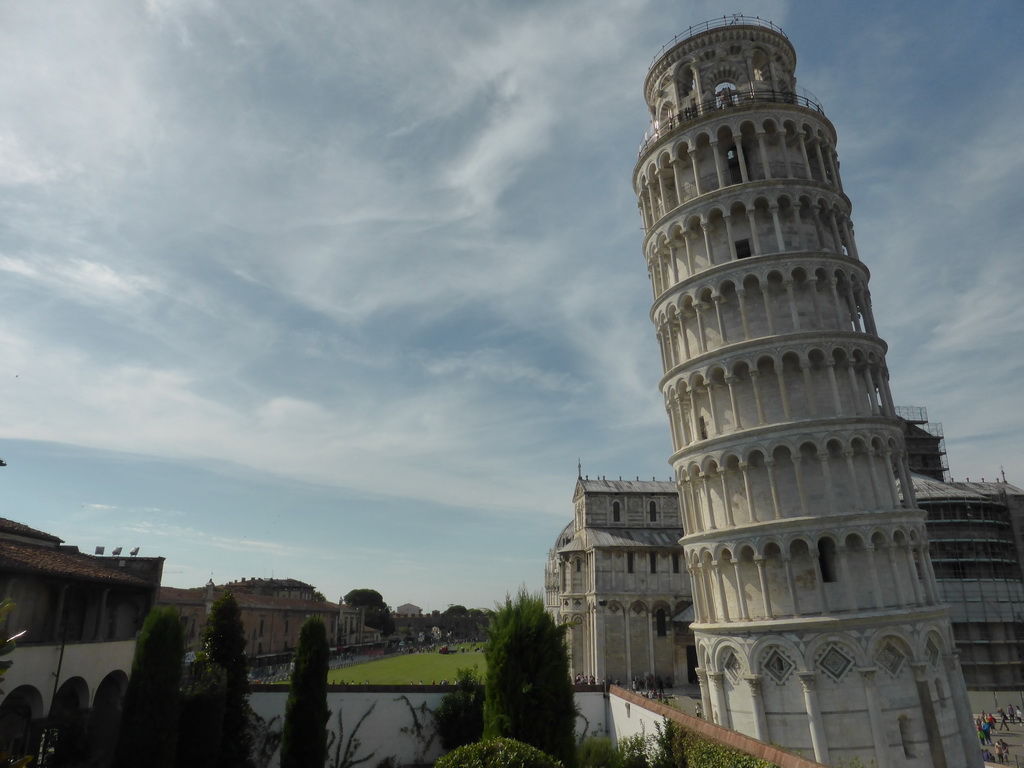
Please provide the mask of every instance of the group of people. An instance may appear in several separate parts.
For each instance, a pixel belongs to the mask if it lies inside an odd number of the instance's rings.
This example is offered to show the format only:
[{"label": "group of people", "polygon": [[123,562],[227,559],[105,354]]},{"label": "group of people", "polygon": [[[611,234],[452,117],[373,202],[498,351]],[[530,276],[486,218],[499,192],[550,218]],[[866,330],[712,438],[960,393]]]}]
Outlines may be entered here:
[{"label": "group of people", "polygon": [[[993,741],[993,732],[997,730],[1009,730],[1009,723],[1024,723],[1024,710],[1015,707],[1011,704],[1006,709],[998,708],[995,714],[988,712],[982,711],[975,721],[982,752],[983,759],[990,762],[1008,763],[1009,746],[1005,740],[1001,738]],[[988,747],[992,747],[995,749],[990,751]]]}]

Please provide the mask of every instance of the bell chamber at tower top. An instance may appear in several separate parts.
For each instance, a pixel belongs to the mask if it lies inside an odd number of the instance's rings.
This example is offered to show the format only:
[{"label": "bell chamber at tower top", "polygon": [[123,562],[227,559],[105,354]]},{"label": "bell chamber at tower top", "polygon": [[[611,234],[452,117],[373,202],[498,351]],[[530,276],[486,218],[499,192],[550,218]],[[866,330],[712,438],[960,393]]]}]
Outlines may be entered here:
[{"label": "bell chamber at tower top", "polygon": [[[799,250],[821,250],[856,256],[849,234],[843,229],[851,207],[841,188],[835,130],[814,97],[796,92],[796,52],[781,30],[767,21],[735,15],[694,28],[668,45],[656,58],[645,83],[645,96],[652,122],[641,148],[633,180],[645,233],[647,254],[669,242],[685,243],[680,238],[693,237],[702,254],[689,258],[710,265],[729,259]],[[706,231],[721,242],[719,254],[710,253],[716,243],[704,243]],[[740,229],[745,237],[726,230]]]}]

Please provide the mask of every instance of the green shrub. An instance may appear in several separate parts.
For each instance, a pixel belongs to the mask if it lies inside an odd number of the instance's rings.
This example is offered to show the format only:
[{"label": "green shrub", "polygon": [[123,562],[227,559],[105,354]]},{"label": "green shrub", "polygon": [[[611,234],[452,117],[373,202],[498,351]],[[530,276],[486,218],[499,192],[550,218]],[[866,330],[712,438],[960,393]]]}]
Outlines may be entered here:
[{"label": "green shrub", "polygon": [[642,734],[637,734],[620,739],[618,743],[618,757],[617,768],[649,768],[648,757],[648,737]]},{"label": "green shrub", "polygon": [[472,669],[460,668],[457,673],[456,690],[445,695],[433,713],[442,746],[447,752],[479,740],[483,733],[484,723],[483,718],[484,696],[483,687]]},{"label": "green shrub", "polygon": [[522,742],[507,738],[495,737],[460,747],[437,760],[433,768],[562,768],[562,763],[536,748]]},{"label": "green shrub", "polygon": [[578,751],[578,760],[580,768],[618,768],[618,757],[616,749],[609,737],[588,737],[581,744]]},{"label": "green shrub", "polygon": [[567,627],[558,625],[546,610],[541,595],[531,595],[523,588],[514,600],[510,595],[491,619],[486,650],[487,664],[484,713],[484,736],[489,737],[504,737],[526,742],[555,757],[570,768],[576,765],[575,733],[576,711],[565,638]]}]

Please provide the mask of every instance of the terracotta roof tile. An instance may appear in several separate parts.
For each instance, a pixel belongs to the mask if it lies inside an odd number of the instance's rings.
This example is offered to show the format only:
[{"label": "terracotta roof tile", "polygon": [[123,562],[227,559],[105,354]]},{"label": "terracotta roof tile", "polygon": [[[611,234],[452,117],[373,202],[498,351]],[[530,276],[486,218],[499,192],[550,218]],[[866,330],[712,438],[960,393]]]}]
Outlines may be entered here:
[{"label": "terracotta roof tile", "polygon": [[115,559],[104,560],[68,549],[0,539],[0,571],[37,574],[46,576],[65,577],[97,582],[132,586],[151,587],[156,585],[142,577],[107,564]]},{"label": "terracotta roof tile", "polygon": [[34,538],[58,544],[63,543],[63,540],[53,535],[30,527],[24,524],[4,518],[0,518],[0,534],[11,534],[25,537]]}]

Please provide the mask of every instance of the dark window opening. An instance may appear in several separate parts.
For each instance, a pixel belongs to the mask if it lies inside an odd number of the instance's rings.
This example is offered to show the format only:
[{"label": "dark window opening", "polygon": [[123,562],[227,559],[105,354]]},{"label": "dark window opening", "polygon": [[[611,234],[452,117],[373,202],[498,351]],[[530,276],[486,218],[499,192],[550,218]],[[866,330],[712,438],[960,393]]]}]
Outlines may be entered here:
[{"label": "dark window opening", "polygon": [[582,568],[582,565],[581,560],[577,559],[575,562],[575,568],[576,572],[581,572]]},{"label": "dark window opening", "polygon": [[617,501],[613,503],[612,514],[613,512],[613,522],[620,522],[620,505]]},{"label": "dark window opening", "polygon": [[752,257],[752,251],[751,244],[749,239],[742,239],[735,242],[735,246],[737,255],[737,259],[742,259]]},{"label": "dark window opening", "polygon": [[633,553],[627,553],[627,572],[631,574],[634,572],[634,557]]},{"label": "dark window opening", "polygon": [[707,428],[705,420],[703,416],[699,416],[699,432],[702,440],[708,438]]},{"label": "dark window opening", "polygon": [[676,574],[680,573],[679,558],[678,554],[672,554],[672,573]]},{"label": "dark window opening", "polygon": [[664,637],[667,635],[667,623],[665,611],[663,609],[659,609],[656,613],[656,626],[657,636]]},{"label": "dark window opening", "polygon": [[818,541],[818,553],[823,582],[829,583],[837,581],[836,566],[836,552],[834,543],[831,539],[823,538]]},{"label": "dark window opening", "polygon": [[649,505],[649,519],[652,523],[657,521],[657,514],[656,503],[652,500]]},{"label": "dark window opening", "polygon": [[654,574],[657,573],[657,553],[650,553],[649,555],[650,573]]},{"label": "dark window opening", "polygon": [[730,179],[730,184],[738,184],[742,182],[742,175],[740,169],[740,162],[737,149],[734,145],[727,152],[726,156]]}]

